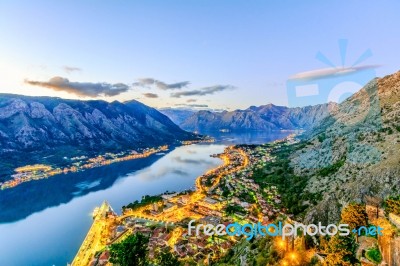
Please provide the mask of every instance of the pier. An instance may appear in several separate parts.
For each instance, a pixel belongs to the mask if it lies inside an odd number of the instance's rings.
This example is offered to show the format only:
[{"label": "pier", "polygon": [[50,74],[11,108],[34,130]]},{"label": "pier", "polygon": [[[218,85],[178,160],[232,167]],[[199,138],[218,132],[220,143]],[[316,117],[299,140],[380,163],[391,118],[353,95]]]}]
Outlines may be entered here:
[{"label": "pier", "polygon": [[108,239],[104,236],[109,233],[109,229],[111,224],[113,223],[114,219],[110,218],[116,216],[113,210],[106,200],[101,205],[94,214],[93,223],[80,248],[70,266],[86,266],[90,264],[90,262],[97,251],[101,250],[106,247],[107,243],[103,240]]}]

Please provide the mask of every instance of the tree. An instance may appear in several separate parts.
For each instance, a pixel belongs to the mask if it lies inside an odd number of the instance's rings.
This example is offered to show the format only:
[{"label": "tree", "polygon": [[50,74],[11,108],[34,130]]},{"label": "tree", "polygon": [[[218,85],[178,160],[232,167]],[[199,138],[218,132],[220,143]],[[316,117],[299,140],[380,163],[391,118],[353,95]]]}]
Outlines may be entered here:
[{"label": "tree", "polygon": [[355,257],[356,244],[353,236],[349,235],[350,236],[345,236],[335,235],[329,241],[326,249],[327,255],[325,262],[327,266],[338,266],[336,265],[345,266],[349,266],[353,265],[358,261]]},{"label": "tree", "polygon": [[156,259],[156,265],[165,266],[177,266],[181,265],[181,264],[178,259],[171,251],[172,250],[165,250],[161,252]]},{"label": "tree", "polygon": [[147,260],[146,259],[148,251],[147,243],[149,239],[143,235],[139,233],[128,236],[126,239],[119,243],[113,244],[110,247],[110,262],[115,264],[119,264],[121,266],[143,266],[147,264]]},{"label": "tree", "polygon": [[236,205],[231,204],[226,207],[225,212],[226,214],[231,215],[236,212],[245,213],[245,209],[239,205],[234,204]]},{"label": "tree", "polygon": [[342,210],[341,216],[342,222],[349,225],[351,229],[356,229],[362,226],[367,226],[368,224],[368,216],[365,209],[365,206],[361,204],[356,203],[352,203],[348,205]]},{"label": "tree", "polygon": [[396,196],[393,196],[386,199],[384,204],[385,206],[385,212],[387,216],[390,213],[392,213],[396,215],[400,215],[400,195]]}]

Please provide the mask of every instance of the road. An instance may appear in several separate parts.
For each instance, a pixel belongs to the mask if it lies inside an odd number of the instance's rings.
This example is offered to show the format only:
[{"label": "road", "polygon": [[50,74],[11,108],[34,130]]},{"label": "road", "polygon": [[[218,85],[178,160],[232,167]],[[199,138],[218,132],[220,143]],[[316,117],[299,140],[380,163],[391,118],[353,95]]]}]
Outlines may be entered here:
[{"label": "road", "polygon": [[[134,210],[128,210],[124,212],[123,216],[118,217],[122,219],[132,216],[150,220],[168,223],[175,223],[189,217],[193,219],[200,219],[204,217],[194,211],[194,205],[203,200],[206,196],[205,192],[210,191],[217,187],[222,177],[247,167],[249,160],[246,154],[243,150],[231,147],[227,148],[229,153],[238,153],[242,158],[242,164],[234,168],[228,170],[228,166],[232,164],[231,158],[227,154],[223,154],[220,158],[224,161],[224,164],[214,169],[209,171],[204,175],[196,179],[196,191],[190,195],[190,197],[186,205],[180,206],[170,212],[163,212],[155,217],[150,214],[146,214],[145,210],[151,210],[151,205],[142,207]],[[223,170],[216,177],[211,187],[207,188],[202,186],[201,181],[202,178],[207,178],[208,175],[212,175],[216,173],[221,170]],[[223,206],[220,204],[215,204],[214,210],[221,210]],[[172,199],[169,201],[177,201],[177,197],[176,199]]]},{"label": "road", "polygon": [[[245,152],[240,149],[232,147],[228,147],[225,152],[220,157],[224,163],[220,166],[209,171],[196,179],[196,191],[191,194],[189,199],[185,205],[179,205],[177,203],[172,211],[165,211],[156,216],[149,214],[147,210],[151,210],[152,206],[151,204],[132,210],[127,210],[115,221],[118,223],[128,217],[144,219],[155,222],[166,223],[175,223],[189,217],[192,219],[200,219],[204,216],[194,211],[194,206],[202,201],[206,197],[206,193],[212,191],[216,188],[223,177],[247,167],[249,160]],[[88,266],[96,252],[105,248],[110,239],[108,233],[112,223],[106,217],[106,212],[112,208],[105,201],[100,208],[88,233],[71,265],[74,266]],[[207,178],[213,175],[217,175],[210,188],[202,186],[202,178]],[[223,204],[219,203],[212,207],[213,210],[219,211],[223,208]],[[233,163],[232,158],[242,163],[234,168],[229,168]],[[169,201],[178,202],[178,196]],[[172,239],[177,239],[178,229]],[[173,245],[172,240],[169,245]]]}]

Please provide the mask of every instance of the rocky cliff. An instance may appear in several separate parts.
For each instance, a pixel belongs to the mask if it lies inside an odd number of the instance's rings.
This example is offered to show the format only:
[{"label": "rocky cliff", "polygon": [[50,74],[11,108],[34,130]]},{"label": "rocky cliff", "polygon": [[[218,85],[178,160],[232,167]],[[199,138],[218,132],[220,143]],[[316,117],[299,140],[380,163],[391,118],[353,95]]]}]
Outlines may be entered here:
[{"label": "rocky cliff", "polygon": [[[308,180],[306,191],[318,194],[322,197],[321,201],[309,207],[305,217],[305,221],[321,221],[338,222],[340,208],[350,202],[365,202],[369,197],[384,198],[392,194],[398,194],[400,190],[400,71],[392,75],[373,80],[358,92],[330,111],[330,115],[326,117],[305,134],[306,146],[291,155],[291,164],[297,175]],[[304,200],[303,204],[311,204]]]}]

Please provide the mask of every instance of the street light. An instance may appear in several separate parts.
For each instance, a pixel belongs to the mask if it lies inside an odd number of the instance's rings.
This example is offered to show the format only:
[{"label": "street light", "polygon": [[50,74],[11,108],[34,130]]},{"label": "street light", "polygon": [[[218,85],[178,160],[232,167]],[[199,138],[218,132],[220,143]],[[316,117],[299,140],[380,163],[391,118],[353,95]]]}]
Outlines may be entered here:
[{"label": "street light", "polygon": [[295,260],[296,260],[297,256],[298,255],[294,252],[292,252],[292,254],[291,252],[289,256],[292,261]]}]

